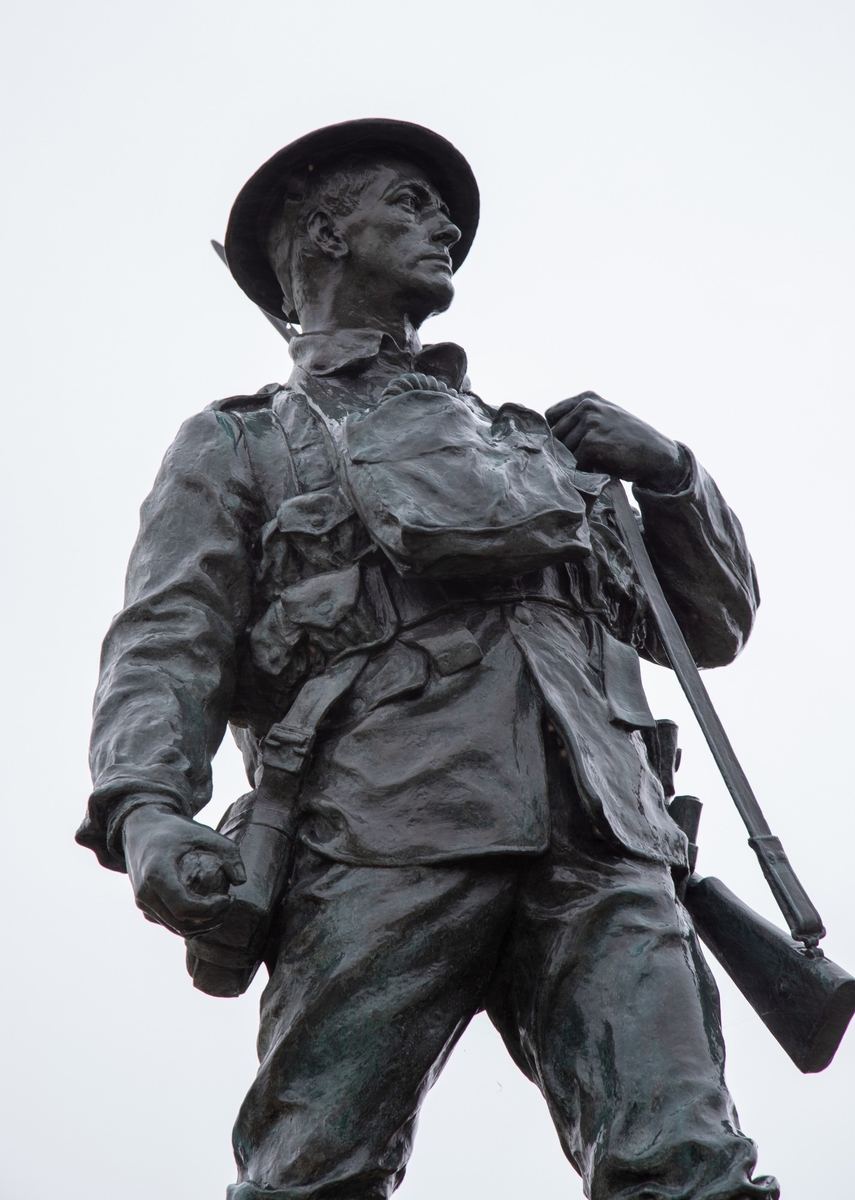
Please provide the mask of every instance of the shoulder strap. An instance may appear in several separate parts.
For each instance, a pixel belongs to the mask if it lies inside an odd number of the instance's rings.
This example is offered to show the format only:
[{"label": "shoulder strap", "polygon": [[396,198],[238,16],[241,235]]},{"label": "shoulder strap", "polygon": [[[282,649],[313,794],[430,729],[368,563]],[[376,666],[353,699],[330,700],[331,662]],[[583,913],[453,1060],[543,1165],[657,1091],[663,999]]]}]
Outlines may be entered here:
[{"label": "shoulder strap", "polygon": [[230,414],[241,426],[251,470],[260,493],[264,497],[268,520],[273,518],[283,500],[299,491],[293,456],[282,423],[272,408],[261,408],[254,411]]},{"label": "shoulder strap", "polygon": [[239,395],[225,398],[209,405],[208,409],[222,414],[237,428],[238,442],[243,442],[254,481],[264,502],[267,521],[273,518],[283,500],[299,491],[293,455],[282,423],[272,408],[273,397],[281,390],[281,385],[276,383],[267,385],[254,395]]}]

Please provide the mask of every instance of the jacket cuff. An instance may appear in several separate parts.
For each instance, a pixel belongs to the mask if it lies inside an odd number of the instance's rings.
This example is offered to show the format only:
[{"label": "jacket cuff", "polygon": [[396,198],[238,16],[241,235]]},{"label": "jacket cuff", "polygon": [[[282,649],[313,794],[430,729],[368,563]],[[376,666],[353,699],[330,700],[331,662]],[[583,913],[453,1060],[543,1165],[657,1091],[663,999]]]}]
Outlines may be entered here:
[{"label": "jacket cuff", "polygon": [[646,505],[667,504],[672,500],[684,500],[692,498],[698,493],[700,481],[700,468],[697,460],[688,447],[678,442],[683,460],[684,467],[680,484],[669,492],[658,492],[651,487],[643,487],[639,484],[633,484],[633,495],[640,504],[643,512]]},{"label": "jacket cuff", "polygon": [[697,489],[698,473],[698,464],[692,451],[682,443],[677,443],[680,450],[684,466],[683,474],[676,489],[665,492],[634,484],[632,489],[634,497],[641,503],[684,499],[692,496]]},{"label": "jacket cuff", "polygon": [[182,796],[171,789],[157,787],[148,782],[127,780],[95,789],[90,798],[87,814],[74,836],[77,843],[93,851],[101,865],[113,870],[126,872],[122,841],[123,820],[135,809],[149,803],[169,808],[177,814],[192,819],[192,815]]}]

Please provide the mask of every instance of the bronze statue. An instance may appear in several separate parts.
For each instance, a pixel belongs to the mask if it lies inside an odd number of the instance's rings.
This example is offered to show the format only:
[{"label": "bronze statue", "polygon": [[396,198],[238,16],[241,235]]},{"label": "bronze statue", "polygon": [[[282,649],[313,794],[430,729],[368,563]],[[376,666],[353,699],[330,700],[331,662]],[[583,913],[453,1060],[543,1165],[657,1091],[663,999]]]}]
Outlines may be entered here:
[{"label": "bronze statue", "polygon": [[[240,1111],[233,1139],[239,1174],[230,1200],[380,1200],[403,1180],[420,1104],[473,1013],[485,1008],[518,1066],[544,1093],[564,1150],[594,1200],[742,1200],[780,1195],[774,1178],[752,1178],[756,1147],[741,1131],[727,1088],[716,990],[681,898],[690,869],[688,839],[669,810],[671,765],[640,684],[638,656],[668,661],[608,479],[632,481],[649,554],[697,665],[730,663],[749,634],[758,600],[754,571],[739,523],[691,451],[592,392],[554,405],[545,419],[529,409],[524,366],[508,348],[519,400],[495,411],[470,390],[465,353],[456,344],[420,345],[421,323],[451,305],[454,273],[473,243],[480,202],[469,164],[441,136],[405,122],[368,119],[317,130],[280,151],[242,189],[231,214],[225,252],[237,283],[272,319],[297,323],[289,383],[215,403],[182,426],[146,502],[128,576],[126,604],[107,634],[95,712],[92,801],[78,836],[109,868],[127,870],[143,913],[186,938],[195,983],[214,994],[238,994],[263,960],[271,975],[262,1000],[259,1073]],[[217,832],[193,820],[211,797],[210,763],[229,723],[243,752],[252,790],[233,805]]]}]

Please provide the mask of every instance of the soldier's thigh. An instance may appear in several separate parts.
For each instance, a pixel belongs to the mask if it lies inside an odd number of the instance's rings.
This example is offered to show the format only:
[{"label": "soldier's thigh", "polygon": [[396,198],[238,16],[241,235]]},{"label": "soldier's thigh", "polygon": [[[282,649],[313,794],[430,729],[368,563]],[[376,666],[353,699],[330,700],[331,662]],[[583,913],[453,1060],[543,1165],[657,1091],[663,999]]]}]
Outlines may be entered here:
[{"label": "soldier's thigh", "polygon": [[235,1133],[235,1147],[243,1177],[272,1188],[292,1189],[321,1182],[397,1173],[406,1164],[418,1107],[473,1013],[481,1006],[513,908],[519,868],[510,860],[399,868],[371,868],[335,863],[303,848],[284,910],[279,956],[262,1000],[259,1042],[260,1072],[242,1108]]},{"label": "soldier's thigh", "polygon": [[529,871],[521,885],[514,925],[504,951],[488,1009],[517,1063],[543,1090],[565,1152],[583,1176],[591,1200],[638,1196],[684,1200],[703,1194],[718,1199],[778,1196],[774,1180],[750,1181],[757,1154],[751,1140],[741,1133],[723,1075],[724,1060],[717,992],[684,909],[675,898],[668,867],[617,855],[581,836],[574,845],[558,840],[544,860]]}]

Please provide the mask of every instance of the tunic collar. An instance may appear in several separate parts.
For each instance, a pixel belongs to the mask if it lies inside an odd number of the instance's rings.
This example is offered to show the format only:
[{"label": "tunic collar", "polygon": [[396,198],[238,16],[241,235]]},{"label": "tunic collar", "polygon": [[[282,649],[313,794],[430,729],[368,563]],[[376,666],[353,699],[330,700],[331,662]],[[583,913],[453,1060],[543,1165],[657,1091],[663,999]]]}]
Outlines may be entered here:
[{"label": "tunic collar", "polygon": [[413,355],[402,350],[390,335],[378,330],[353,329],[324,333],[310,333],[294,336],[289,345],[289,351],[296,367],[314,376],[325,377],[344,375],[357,375],[374,365],[381,366],[392,374],[416,371],[435,376],[455,389],[463,388],[467,367],[466,354],[458,344],[447,342],[430,345]]}]

